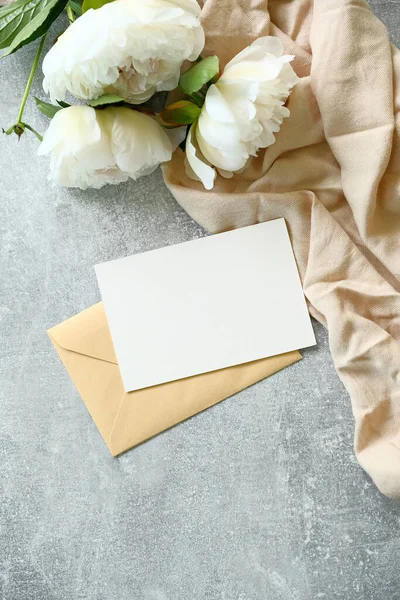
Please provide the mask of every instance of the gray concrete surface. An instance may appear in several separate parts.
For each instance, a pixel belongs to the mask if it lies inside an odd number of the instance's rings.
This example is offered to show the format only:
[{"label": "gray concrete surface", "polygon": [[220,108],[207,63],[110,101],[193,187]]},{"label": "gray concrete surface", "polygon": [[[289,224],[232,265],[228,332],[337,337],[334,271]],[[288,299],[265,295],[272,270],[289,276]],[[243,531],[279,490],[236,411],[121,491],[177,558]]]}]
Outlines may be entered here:
[{"label": "gray concrete surface", "polygon": [[[383,498],[355,461],[352,447],[353,421],[348,398],[335,373],[329,353],[326,331],[316,324],[318,348],[304,352],[303,361],[116,459],[112,459],[44,332],[47,328],[99,300],[93,263],[198,237],[205,233],[178,207],[163,185],[160,173],[128,185],[83,193],[54,188],[46,181],[47,162],[36,157],[37,142],[32,135],[18,141],[1,136],[0,200],[0,339],[0,599],[5,600],[400,600],[400,505]],[[30,66],[31,48],[1,61],[1,126],[12,124]],[[372,5],[391,30],[395,42],[400,43],[398,0],[376,0]],[[26,119],[43,131],[46,122],[29,102]],[[41,93],[38,79],[33,92]]]}]

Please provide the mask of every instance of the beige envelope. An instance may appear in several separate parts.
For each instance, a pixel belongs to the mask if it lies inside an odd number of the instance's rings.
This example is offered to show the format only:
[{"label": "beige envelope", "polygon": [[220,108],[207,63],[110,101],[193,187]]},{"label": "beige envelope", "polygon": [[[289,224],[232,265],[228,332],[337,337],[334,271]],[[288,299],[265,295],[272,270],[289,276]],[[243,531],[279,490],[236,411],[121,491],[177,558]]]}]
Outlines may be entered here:
[{"label": "beige envelope", "polygon": [[103,305],[99,303],[51,329],[47,332],[113,456],[117,455],[153,436],[219,402],[244,388],[301,359],[301,354],[297,351],[183,379],[127,393],[124,390]]}]

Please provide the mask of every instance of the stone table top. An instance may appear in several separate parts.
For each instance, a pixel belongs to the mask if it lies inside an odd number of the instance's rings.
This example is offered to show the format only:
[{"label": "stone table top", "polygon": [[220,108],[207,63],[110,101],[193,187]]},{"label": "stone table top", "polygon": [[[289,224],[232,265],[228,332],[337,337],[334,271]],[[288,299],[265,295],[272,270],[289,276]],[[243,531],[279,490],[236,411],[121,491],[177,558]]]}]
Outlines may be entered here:
[{"label": "stone table top", "polygon": [[[353,453],[353,420],[349,399],[337,376],[330,356],[326,331],[316,323],[318,347],[304,351],[304,360],[117,458],[112,458],[46,335],[46,329],[100,300],[93,265],[98,262],[199,237],[206,234],[175,202],[164,185],[159,170],[147,178],[98,191],[72,191],[52,186],[47,180],[47,160],[36,156],[37,140],[30,134],[19,141],[1,135],[0,217],[0,600],[391,600],[400,599],[400,505],[383,497],[358,465]],[[31,65],[31,47],[1,61],[1,126],[13,123]],[[398,0],[374,0],[371,4],[390,29],[395,43],[399,44],[400,14]],[[47,122],[29,101],[25,119],[43,131]],[[40,78],[36,78],[33,93],[42,96]],[[55,36],[62,26],[54,25]]]}]

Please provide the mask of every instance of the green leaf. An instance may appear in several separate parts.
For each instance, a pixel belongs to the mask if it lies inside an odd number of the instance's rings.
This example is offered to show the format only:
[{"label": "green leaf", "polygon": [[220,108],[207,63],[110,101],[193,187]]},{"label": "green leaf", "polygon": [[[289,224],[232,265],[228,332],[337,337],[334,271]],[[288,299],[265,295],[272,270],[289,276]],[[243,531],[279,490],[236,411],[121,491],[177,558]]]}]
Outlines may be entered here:
[{"label": "green leaf", "polygon": [[121,97],[115,94],[105,94],[96,99],[90,100],[88,104],[92,107],[96,107],[111,104],[122,102],[125,100]]},{"label": "green leaf", "polygon": [[199,91],[203,86],[205,84],[217,77],[219,73],[219,60],[217,56],[210,56],[199,62],[194,65],[180,77],[179,86],[186,94],[191,95],[194,93]]},{"label": "green leaf", "polygon": [[59,15],[65,7],[67,0],[15,0],[14,2],[0,9],[0,48],[6,49],[2,56],[8,55],[16,51],[16,50],[40,37],[47,31],[51,24]]},{"label": "green leaf", "polygon": [[187,100],[183,100],[174,103],[164,109],[159,115],[161,123],[162,124],[168,127],[174,127],[193,124],[192,123],[197,119],[202,109],[195,104]]},{"label": "green leaf", "polygon": [[41,143],[43,140],[43,138],[33,127],[26,123],[22,123],[23,127],[31,131],[37,138]]},{"label": "green leaf", "polygon": [[[2,129],[2,133],[9,136],[10,135],[14,133],[16,133],[16,129],[17,125],[15,124],[10,127],[10,128],[6,130],[3,127]],[[22,132],[23,134],[23,131]]]},{"label": "green leaf", "polygon": [[71,106],[71,105],[63,101],[61,101],[57,100],[57,104],[62,108],[66,108],[70,106]]},{"label": "green leaf", "polygon": [[78,17],[82,15],[82,7],[81,3],[75,0],[68,0],[68,4],[72,9],[74,12]]},{"label": "green leaf", "polygon": [[83,13],[90,9],[96,9],[100,8],[104,5],[113,1],[115,0],[83,0],[82,9],[82,13]]},{"label": "green leaf", "polygon": [[52,104],[43,101],[36,97],[34,97],[34,99],[36,103],[37,108],[47,117],[51,119],[58,111],[62,110],[62,106],[56,106]]}]

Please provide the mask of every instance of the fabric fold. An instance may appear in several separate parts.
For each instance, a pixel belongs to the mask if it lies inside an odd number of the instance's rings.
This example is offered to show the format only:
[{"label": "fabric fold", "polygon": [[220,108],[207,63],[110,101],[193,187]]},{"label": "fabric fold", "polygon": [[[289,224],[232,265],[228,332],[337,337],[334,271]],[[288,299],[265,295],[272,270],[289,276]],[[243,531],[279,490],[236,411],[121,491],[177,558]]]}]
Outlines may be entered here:
[{"label": "fabric fold", "polygon": [[[290,118],[285,121],[274,145],[259,154],[245,171],[228,180],[218,176],[210,193],[185,175],[183,152],[176,152],[172,161],[163,168],[166,184],[184,209],[209,231],[213,233],[281,217],[286,219],[311,314],[328,328],[331,352],[339,375],[350,394],[355,418],[355,451],[360,463],[383,493],[394,498],[400,498],[400,112],[400,52],[391,46],[387,31],[363,0],[299,0],[295,2],[248,0],[239,3],[226,0],[205,0],[202,16],[208,42],[207,52],[217,52],[223,65],[237,53],[261,35],[279,35],[286,52],[297,56],[292,65],[301,79],[289,99]],[[230,19],[222,20],[229,11]]]}]

